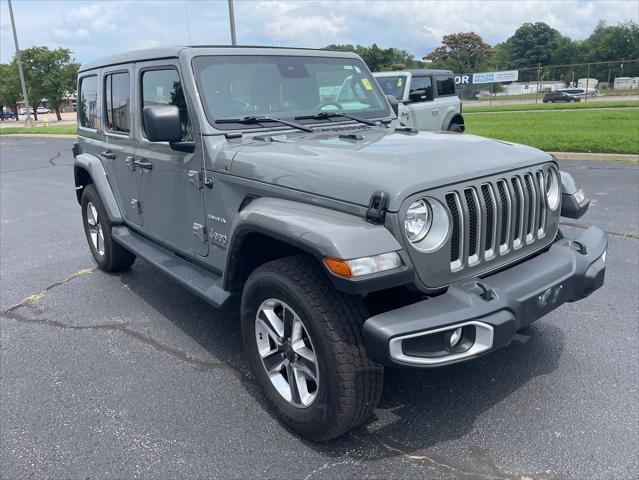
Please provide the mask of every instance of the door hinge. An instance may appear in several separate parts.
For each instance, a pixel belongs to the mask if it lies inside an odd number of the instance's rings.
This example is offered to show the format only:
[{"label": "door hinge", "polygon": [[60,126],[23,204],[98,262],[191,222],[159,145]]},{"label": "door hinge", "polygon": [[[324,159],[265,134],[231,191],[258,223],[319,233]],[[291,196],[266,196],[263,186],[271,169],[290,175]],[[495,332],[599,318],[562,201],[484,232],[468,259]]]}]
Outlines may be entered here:
[{"label": "door hinge", "polygon": [[141,202],[140,201],[136,199],[132,199],[130,203],[131,207],[137,214],[141,214],[142,212]]},{"label": "door hinge", "polygon": [[202,189],[203,187],[202,175],[200,171],[189,170],[187,173],[187,177],[189,182],[197,189]]},{"label": "door hinge", "polygon": [[131,171],[135,171],[135,167],[134,158],[130,156],[127,156],[125,159],[125,164]]},{"label": "door hinge", "polygon": [[206,233],[206,230],[204,226],[198,223],[193,223],[192,226],[192,230],[194,235],[202,242],[207,242],[208,240]]}]

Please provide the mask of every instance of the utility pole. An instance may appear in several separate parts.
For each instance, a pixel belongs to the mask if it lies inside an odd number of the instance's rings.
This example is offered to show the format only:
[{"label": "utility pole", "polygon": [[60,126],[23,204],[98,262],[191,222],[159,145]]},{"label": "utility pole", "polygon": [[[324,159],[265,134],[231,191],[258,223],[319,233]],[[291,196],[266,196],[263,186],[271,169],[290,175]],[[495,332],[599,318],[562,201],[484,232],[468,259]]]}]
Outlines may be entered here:
[{"label": "utility pole", "polygon": [[229,18],[230,24],[231,38],[232,46],[236,46],[237,44],[236,39],[235,22],[234,13],[233,0],[228,0]]},{"label": "utility pole", "polygon": [[20,54],[20,52],[16,30],[14,17],[11,0],[8,0],[9,9],[12,28],[15,46],[15,51],[16,60],[18,67],[21,84],[27,117],[25,122],[25,126],[33,126],[33,123],[31,117],[29,104],[27,95],[27,91],[24,76]]},{"label": "utility pole", "polygon": [[540,62],[538,62],[537,77],[537,86],[535,94],[535,102],[537,105],[538,101],[538,96],[540,84],[541,70],[541,66]]}]

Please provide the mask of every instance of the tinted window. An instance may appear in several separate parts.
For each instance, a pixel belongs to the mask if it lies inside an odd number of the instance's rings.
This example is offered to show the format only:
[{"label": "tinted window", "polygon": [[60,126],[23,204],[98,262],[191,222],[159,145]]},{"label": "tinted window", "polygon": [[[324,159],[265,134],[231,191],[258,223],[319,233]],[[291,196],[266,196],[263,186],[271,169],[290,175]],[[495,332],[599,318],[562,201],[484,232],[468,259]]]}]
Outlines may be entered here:
[{"label": "tinted window", "polygon": [[118,73],[105,76],[105,91],[106,125],[108,129],[115,132],[130,133],[130,80],[128,71],[123,73]]},{"label": "tinted window", "polygon": [[78,110],[79,114],[79,121],[81,126],[87,128],[95,129],[99,128],[99,120],[97,100],[98,88],[98,83],[97,76],[89,76],[81,79],[80,85],[79,106]]},{"label": "tinted window", "polygon": [[413,77],[411,83],[409,94],[409,99],[415,102],[433,100],[432,82],[431,77]]},{"label": "tinted window", "polygon": [[181,125],[183,140],[189,136],[190,132],[190,126],[185,97],[181,85],[178,73],[175,69],[167,69],[165,70],[152,70],[143,72],[142,77],[142,107],[148,106],[167,105],[174,105],[178,107],[180,114]]},{"label": "tinted window", "polygon": [[456,95],[455,91],[454,76],[437,76],[436,78],[437,90],[438,96],[445,96]]}]

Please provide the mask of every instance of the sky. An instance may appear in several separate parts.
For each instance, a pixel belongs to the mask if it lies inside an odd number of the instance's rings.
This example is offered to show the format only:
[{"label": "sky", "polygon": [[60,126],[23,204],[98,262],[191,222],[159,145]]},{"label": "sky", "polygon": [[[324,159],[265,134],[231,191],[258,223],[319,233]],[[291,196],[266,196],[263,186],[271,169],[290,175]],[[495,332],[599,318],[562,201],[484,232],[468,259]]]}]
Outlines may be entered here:
[{"label": "sky", "polygon": [[[395,47],[406,50],[420,58],[439,46],[443,35],[456,32],[475,31],[491,45],[507,40],[522,23],[542,21],[574,39],[586,39],[600,20],[613,24],[629,21],[639,22],[639,0],[595,1],[578,0],[516,1],[443,1],[321,0],[271,1],[235,0],[235,13],[238,44],[321,48],[329,43],[377,44],[382,48]],[[20,47],[24,49],[36,45],[69,48],[78,61],[85,63],[107,55],[139,48],[193,44],[230,44],[227,0],[135,1],[57,1],[13,0]],[[10,60],[15,50],[12,36],[7,0],[0,0],[0,61],[4,63]]]}]

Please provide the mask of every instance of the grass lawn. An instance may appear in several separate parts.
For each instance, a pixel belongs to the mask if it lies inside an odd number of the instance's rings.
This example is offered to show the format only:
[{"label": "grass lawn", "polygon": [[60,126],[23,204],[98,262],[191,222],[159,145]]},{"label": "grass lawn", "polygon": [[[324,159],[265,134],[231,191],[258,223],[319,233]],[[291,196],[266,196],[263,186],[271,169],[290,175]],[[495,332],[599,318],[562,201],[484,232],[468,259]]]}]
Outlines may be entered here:
[{"label": "grass lawn", "polygon": [[529,145],[548,151],[608,153],[635,154],[639,153],[639,111],[632,109],[625,110],[599,109],[579,109],[570,111],[551,111],[531,113],[521,112],[509,112],[497,115],[489,113],[472,114],[465,117],[466,131],[468,133]]},{"label": "grass lawn", "polygon": [[589,109],[614,108],[639,107],[639,100],[612,100],[610,101],[594,101],[571,103],[558,103],[518,104],[492,105],[480,106],[463,106],[463,114],[469,113],[490,112],[513,111],[546,110],[567,109]]},{"label": "grass lawn", "polygon": [[29,135],[38,134],[69,134],[73,135],[77,133],[77,128],[76,124],[66,124],[60,125],[41,126],[25,128],[26,127],[6,127],[0,128],[0,135],[29,134]]}]

